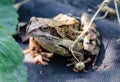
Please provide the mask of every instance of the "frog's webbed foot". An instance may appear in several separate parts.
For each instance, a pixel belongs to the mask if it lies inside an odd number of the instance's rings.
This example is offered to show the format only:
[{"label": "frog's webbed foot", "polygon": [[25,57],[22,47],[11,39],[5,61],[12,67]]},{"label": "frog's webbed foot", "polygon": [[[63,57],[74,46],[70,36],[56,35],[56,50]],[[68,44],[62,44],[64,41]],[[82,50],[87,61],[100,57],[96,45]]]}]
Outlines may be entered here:
[{"label": "frog's webbed foot", "polygon": [[34,61],[37,65],[37,63],[44,65],[47,65],[48,63],[46,62],[50,61],[49,58],[52,57],[53,53],[42,52],[42,53],[38,55],[35,57],[34,56]]},{"label": "frog's webbed foot", "polygon": [[33,58],[35,63],[38,63],[43,65],[47,65],[48,63],[45,61],[50,61],[49,58],[53,56],[53,53],[43,52],[42,51],[42,47],[41,49],[40,45],[34,38],[30,37],[29,42],[29,48],[23,51],[24,54],[26,54],[30,53],[31,54]]},{"label": "frog's webbed foot", "polygon": [[40,55],[36,56],[34,59],[34,63],[37,64],[38,63],[43,65],[47,65],[48,63],[44,61],[42,56]]}]

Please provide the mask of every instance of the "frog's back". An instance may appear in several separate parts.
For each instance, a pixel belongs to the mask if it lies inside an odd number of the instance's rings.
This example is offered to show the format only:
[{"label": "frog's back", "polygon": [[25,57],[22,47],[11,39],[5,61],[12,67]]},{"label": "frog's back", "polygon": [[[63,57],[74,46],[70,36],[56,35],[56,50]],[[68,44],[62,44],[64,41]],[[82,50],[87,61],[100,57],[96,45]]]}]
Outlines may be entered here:
[{"label": "frog's back", "polygon": [[[49,31],[50,33],[55,33],[56,36],[57,35],[58,35],[62,37],[63,38],[72,40],[76,39],[78,35],[79,35],[81,34],[77,32],[80,30],[80,22],[76,19],[73,17],[63,14],[60,14],[58,15],[52,19],[50,18],[35,17],[32,17],[31,20],[33,24],[32,23],[32,28],[30,29],[40,28],[38,27],[42,28],[40,27],[46,27],[46,26],[50,28]],[[55,35],[54,34],[50,34],[53,35]],[[52,31],[54,30],[55,32]],[[50,32],[51,30],[52,32]]]},{"label": "frog's back", "polygon": [[[78,33],[78,32],[80,29],[80,22],[76,19],[73,17],[63,14],[60,14],[56,16],[52,19],[55,20],[56,20],[60,23],[61,21],[61,25],[58,26],[57,30],[60,35],[64,38],[71,39],[72,40],[76,39],[78,35],[80,35],[80,33]],[[77,31],[77,32],[76,32],[76,31]]]}]

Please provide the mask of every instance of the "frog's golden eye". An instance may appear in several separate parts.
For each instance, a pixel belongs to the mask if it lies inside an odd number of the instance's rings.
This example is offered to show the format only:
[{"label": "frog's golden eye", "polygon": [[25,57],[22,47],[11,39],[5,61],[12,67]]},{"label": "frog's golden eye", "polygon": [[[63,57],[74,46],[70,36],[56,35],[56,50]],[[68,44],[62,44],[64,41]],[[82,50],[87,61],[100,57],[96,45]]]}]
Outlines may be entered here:
[{"label": "frog's golden eye", "polygon": [[42,31],[45,32],[47,32],[49,30],[49,26],[48,25],[44,25],[38,28]]}]

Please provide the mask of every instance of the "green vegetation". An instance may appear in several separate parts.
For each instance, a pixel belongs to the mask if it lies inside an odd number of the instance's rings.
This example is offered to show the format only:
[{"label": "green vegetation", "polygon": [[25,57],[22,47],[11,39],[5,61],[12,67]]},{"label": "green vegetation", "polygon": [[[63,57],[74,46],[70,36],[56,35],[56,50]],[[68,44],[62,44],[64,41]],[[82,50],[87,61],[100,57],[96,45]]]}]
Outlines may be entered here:
[{"label": "green vegetation", "polygon": [[17,43],[12,37],[11,35],[17,34],[16,33],[16,27],[18,23],[18,15],[16,11],[16,10],[13,5],[14,5],[14,0],[0,0],[0,82],[27,82],[27,69],[25,65],[24,65],[22,61],[23,61],[24,56],[21,49]]}]

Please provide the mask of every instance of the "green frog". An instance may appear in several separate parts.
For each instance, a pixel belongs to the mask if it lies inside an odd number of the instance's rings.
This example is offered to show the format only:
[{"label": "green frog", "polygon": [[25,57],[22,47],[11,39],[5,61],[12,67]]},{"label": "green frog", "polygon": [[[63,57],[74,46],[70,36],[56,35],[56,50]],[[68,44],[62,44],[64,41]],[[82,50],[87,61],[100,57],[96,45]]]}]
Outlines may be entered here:
[{"label": "green frog", "polygon": [[[49,61],[49,58],[53,56],[53,53],[63,56],[68,57],[72,57],[71,62],[72,60],[72,63],[67,65],[68,66],[73,64],[75,65],[74,70],[74,71],[78,71],[77,72],[85,69],[85,63],[87,63],[91,61],[90,58],[89,58],[85,60],[84,57],[85,54],[84,53],[85,49],[90,52],[92,52],[92,49],[91,51],[87,48],[85,48],[85,44],[88,44],[84,42],[90,34],[92,33],[88,31],[88,32],[82,40],[81,39],[74,45],[73,50],[76,54],[75,55],[79,61],[79,62],[72,56],[70,51],[69,48],[69,47],[78,36],[83,32],[85,28],[83,26],[84,23],[81,22],[76,19],[73,17],[64,14],[60,14],[53,18],[49,18],[33,17],[31,18],[26,30],[29,35],[31,36],[30,39],[29,49],[25,50],[24,54],[25,53],[31,53],[35,61],[35,62],[39,62],[41,64],[45,65],[48,63],[44,61]],[[50,52],[50,53],[42,51],[42,48]],[[96,44],[95,47],[99,46],[98,45],[97,42],[92,42]],[[85,14],[84,14],[80,17],[82,18],[87,15]],[[93,54],[98,54],[99,50],[98,48],[98,52],[97,52]],[[90,46],[94,46],[91,43],[90,44],[89,42]],[[94,28],[96,32],[97,32],[95,28]],[[99,35],[94,34],[97,36]],[[86,19],[83,20],[86,21]],[[89,45],[87,45],[88,48]],[[90,40],[91,36],[89,39]],[[89,19],[88,17],[87,19]],[[82,25],[80,24],[82,23]],[[97,38],[96,36],[95,38]]]}]

